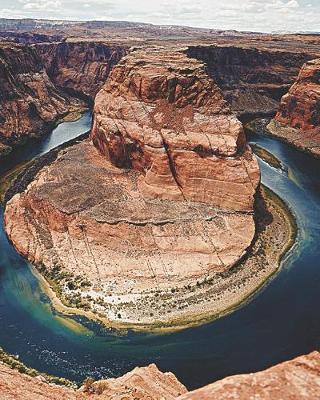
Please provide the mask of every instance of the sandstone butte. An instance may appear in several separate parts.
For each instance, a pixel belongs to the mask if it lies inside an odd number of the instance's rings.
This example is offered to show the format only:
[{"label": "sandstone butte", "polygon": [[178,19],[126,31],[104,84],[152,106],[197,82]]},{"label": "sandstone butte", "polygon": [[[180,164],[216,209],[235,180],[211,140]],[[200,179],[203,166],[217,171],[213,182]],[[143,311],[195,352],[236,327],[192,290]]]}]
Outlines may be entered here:
[{"label": "sandstone butte", "polygon": [[[258,163],[247,145],[242,125],[232,113],[218,87],[207,74],[204,65],[197,60],[188,58],[184,51],[174,47],[152,47],[133,50],[115,66],[95,100],[93,128],[91,133],[92,145],[88,140],[60,152],[56,161],[40,170],[26,190],[15,195],[7,204],[5,214],[6,231],[13,244],[21,254],[44,271],[62,271],[89,281],[91,286],[79,294],[70,292],[70,282],[63,289],[73,304],[77,295],[94,301],[95,310],[109,319],[132,323],[168,322],[172,318],[166,309],[161,310],[161,296],[177,302],[178,290],[190,290],[202,281],[230,269],[246,252],[254,237],[254,198],[260,177]],[[175,309],[174,304],[168,304],[169,309]]]},{"label": "sandstone butte", "polygon": [[290,89],[288,93],[282,97],[279,110],[275,117],[268,126],[268,129],[274,134],[294,145],[315,155],[320,157],[320,59],[316,59],[306,63],[302,68],[296,81]]},{"label": "sandstone butte", "polygon": [[160,372],[154,364],[142,368],[138,368],[119,378],[99,381],[87,386],[87,392],[82,388],[78,390],[69,389],[49,384],[41,377],[30,377],[22,374],[0,363],[0,386],[1,400],[59,400],[63,397],[67,400],[84,400],[88,399],[97,400],[186,400],[273,400],[277,399],[286,400],[314,400],[319,398],[320,388],[320,355],[317,351],[308,355],[299,357],[291,361],[285,362],[261,372],[232,376],[191,392],[187,392],[186,388],[177,380],[173,374]]}]

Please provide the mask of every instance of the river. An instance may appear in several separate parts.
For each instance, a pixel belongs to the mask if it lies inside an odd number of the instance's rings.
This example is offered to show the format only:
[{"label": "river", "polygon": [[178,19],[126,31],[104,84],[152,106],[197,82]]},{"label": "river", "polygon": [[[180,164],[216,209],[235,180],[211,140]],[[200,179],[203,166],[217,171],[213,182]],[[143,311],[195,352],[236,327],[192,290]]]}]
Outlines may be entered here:
[{"label": "river", "polygon": [[[17,355],[26,365],[48,373],[80,382],[87,376],[97,378],[119,376],[137,366],[142,366],[154,362],[161,370],[173,372],[189,388],[195,388],[229,375],[257,371],[283,361],[320,348],[320,317],[319,313],[320,297],[320,162],[274,139],[256,133],[248,139],[262,146],[282,161],[288,172],[274,169],[261,160],[262,182],[286,201],[296,217],[299,232],[296,244],[282,262],[281,272],[250,301],[231,314],[213,322],[179,332],[162,334],[153,334],[129,332],[123,335],[110,331],[82,318],[65,317],[54,311],[27,262],[21,258],[8,242],[2,226],[3,212],[1,208],[0,247],[0,346],[7,352]],[[62,123],[47,137],[41,141],[21,148],[10,162],[0,165],[2,173],[13,165],[46,152],[54,147],[83,133],[90,128],[91,117],[88,112],[79,121]]]}]

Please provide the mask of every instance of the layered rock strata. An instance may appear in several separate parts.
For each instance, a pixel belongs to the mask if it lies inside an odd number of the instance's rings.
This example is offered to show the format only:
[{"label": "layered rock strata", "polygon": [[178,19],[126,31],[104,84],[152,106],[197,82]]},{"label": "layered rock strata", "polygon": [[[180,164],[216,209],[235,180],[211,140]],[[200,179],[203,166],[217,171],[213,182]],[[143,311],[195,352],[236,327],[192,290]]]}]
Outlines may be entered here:
[{"label": "layered rock strata", "polygon": [[120,378],[87,383],[79,390],[74,390],[48,384],[41,376],[32,378],[19,373],[4,365],[0,365],[0,388],[2,400],[34,400],[36,395],[37,400],[59,400],[63,397],[69,400],[83,400],[87,399],[116,400],[124,399],[129,400],[197,400],[201,399],[212,400],[219,399],[223,400],[244,399],[272,400],[276,399],[289,400],[313,400],[319,398],[320,386],[320,356],[318,352],[314,352],[308,355],[299,357],[291,361],[285,362],[261,372],[244,375],[232,376],[199,389],[188,393],[185,387],[177,380],[173,374],[160,372],[154,364],[143,368],[137,368]]},{"label": "layered rock strata", "polygon": [[268,129],[274,134],[284,139],[293,144],[297,147],[310,152],[315,155],[320,156],[320,59],[316,59],[305,64],[301,70],[296,82],[292,86],[287,94],[282,98],[279,110],[274,120],[269,124]]},{"label": "layered rock strata", "polygon": [[[114,68],[107,82],[96,97],[94,112],[94,121],[91,136],[94,146],[86,141],[60,152],[56,161],[41,170],[26,190],[15,195],[6,207],[5,220],[7,233],[19,252],[53,278],[67,273],[78,281],[91,283],[84,293],[74,292],[75,284],[63,280],[63,291],[70,304],[83,304],[84,294],[90,303],[93,299],[95,311],[117,321],[131,323],[168,323],[172,318],[167,308],[160,305],[178,290],[190,290],[202,282],[230,269],[242,258],[251,244],[255,233],[254,215],[254,198],[260,178],[258,164],[246,142],[241,123],[233,116],[219,89],[206,73],[205,66],[175,48],[155,47],[133,51]],[[146,316],[134,308],[145,301],[152,305]]]},{"label": "layered rock strata", "polygon": [[143,49],[134,51],[115,67],[107,82],[98,94],[95,102],[93,127],[91,136],[94,144],[107,159],[117,167],[134,169],[142,173],[138,183],[139,189],[145,198],[153,198],[207,203],[213,206],[236,211],[252,212],[254,195],[259,179],[259,173],[256,161],[247,145],[241,123],[234,117],[219,88],[207,74],[204,65],[193,59],[189,59],[180,51],[170,48],[153,48],[147,50]]},{"label": "layered rock strata", "polygon": [[95,95],[105,82],[113,66],[118,63],[126,51],[126,47],[112,46],[101,43],[83,42],[66,43],[49,43],[26,46],[4,43],[0,44],[0,82],[1,86],[0,101],[0,157],[7,154],[14,145],[26,142],[27,138],[38,137],[52,129],[56,123],[71,113],[77,116],[92,103]]}]

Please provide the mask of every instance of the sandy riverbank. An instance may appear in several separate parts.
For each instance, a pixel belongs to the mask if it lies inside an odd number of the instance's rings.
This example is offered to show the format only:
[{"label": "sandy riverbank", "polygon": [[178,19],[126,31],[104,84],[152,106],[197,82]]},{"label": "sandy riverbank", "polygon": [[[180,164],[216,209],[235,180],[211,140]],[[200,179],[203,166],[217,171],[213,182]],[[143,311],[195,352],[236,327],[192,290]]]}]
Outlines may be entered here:
[{"label": "sandy riverbank", "polygon": [[144,310],[144,318],[139,314],[139,323],[137,319],[136,308],[132,309],[119,305],[121,312],[127,316],[126,321],[113,321],[95,312],[66,306],[44,277],[34,270],[43,289],[51,299],[52,305],[57,311],[69,315],[82,315],[99,322],[110,328],[161,331],[172,331],[200,324],[217,318],[232,311],[251,299],[280,269],[281,259],[294,243],[296,235],[296,226],[293,216],[283,201],[268,189],[263,187],[257,199],[257,234],[251,249],[245,257],[233,267],[230,271],[218,274],[213,278],[200,282],[194,287],[178,289],[175,293],[159,293],[159,305],[166,303],[173,305],[170,311],[160,320],[152,317],[157,313],[155,307],[148,302],[148,298],[141,296],[136,298],[137,308]]}]

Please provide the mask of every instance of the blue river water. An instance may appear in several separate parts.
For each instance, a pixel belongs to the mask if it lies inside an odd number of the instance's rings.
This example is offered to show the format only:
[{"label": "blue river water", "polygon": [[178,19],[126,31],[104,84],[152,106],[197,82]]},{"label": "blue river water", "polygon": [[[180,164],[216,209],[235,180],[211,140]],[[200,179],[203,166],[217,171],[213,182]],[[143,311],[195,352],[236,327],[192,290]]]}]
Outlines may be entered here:
[{"label": "blue river water", "polygon": [[[316,349],[320,348],[320,192],[320,162],[272,138],[257,134],[249,137],[250,141],[259,144],[281,160],[287,172],[280,171],[259,160],[262,173],[262,182],[286,201],[296,217],[299,232],[296,244],[282,262],[281,271],[249,302],[227,316],[201,326],[174,333],[158,334],[130,332],[123,334],[103,329],[98,325],[79,317],[75,318],[66,317],[54,311],[27,262],[21,258],[8,242],[1,224],[0,229],[0,346],[9,353],[17,355],[26,365],[45,372],[80,382],[87,376],[97,378],[118,376],[138,365],[142,366],[154,362],[163,370],[172,371],[189,389],[194,388],[233,374],[253,372]],[[88,112],[79,121],[60,124],[45,140],[21,149],[10,162],[0,167],[1,173],[18,163],[44,153],[52,148],[85,132],[90,128],[91,117]],[[1,209],[0,221],[3,222],[3,210]]]}]

